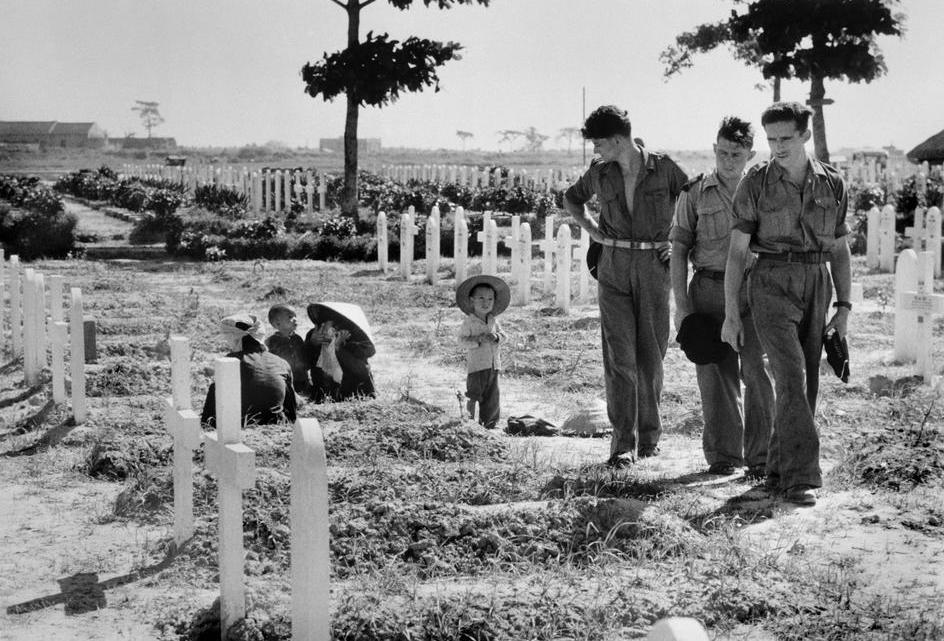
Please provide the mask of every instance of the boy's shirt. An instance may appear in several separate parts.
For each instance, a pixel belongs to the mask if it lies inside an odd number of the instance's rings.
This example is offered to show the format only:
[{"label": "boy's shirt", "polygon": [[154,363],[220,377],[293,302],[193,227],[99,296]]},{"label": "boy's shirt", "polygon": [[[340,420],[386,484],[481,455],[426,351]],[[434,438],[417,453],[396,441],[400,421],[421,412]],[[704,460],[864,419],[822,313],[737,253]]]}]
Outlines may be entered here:
[{"label": "boy's shirt", "polygon": [[297,334],[286,337],[277,332],[264,340],[269,351],[287,361],[291,367],[294,379],[294,386],[296,390],[302,390],[307,386],[308,378],[308,371],[311,366],[309,353],[302,338]]},{"label": "boy's shirt", "polygon": [[[467,369],[468,373],[490,369],[501,370],[501,365],[499,344],[490,340],[487,335],[496,331],[503,340],[504,335],[496,318],[490,315],[487,322],[483,321],[474,314],[468,314],[464,320],[459,330],[458,335],[460,345],[467,349]],[[478,341],[479,336],[485,336],[480,345]]]}]

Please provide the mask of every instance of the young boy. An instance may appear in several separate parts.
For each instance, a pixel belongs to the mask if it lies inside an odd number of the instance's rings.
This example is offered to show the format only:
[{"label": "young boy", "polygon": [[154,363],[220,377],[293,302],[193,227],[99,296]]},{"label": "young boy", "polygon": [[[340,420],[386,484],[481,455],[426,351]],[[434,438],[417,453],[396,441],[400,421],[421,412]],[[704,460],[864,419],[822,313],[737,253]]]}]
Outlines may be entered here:
[{"label": "young boy", "polygon": [[479,275],[468,278],[460,285],[456,292],[457,305],[466,315],[458,334],[459,344],[467,349],[467,382],[466,386],[467,408],[471,418],[475,418],[475,404],[479,405],[478,421],[488,429],[495,429],[500,413],[500,397],[498,381],[498,373],[501,368],[499,342],[505,338],[496,317],[507,308],[510,301],[510,288],[501,278],[488,275]]},{"label": "young boy", "polygon": [[268,313],[268,321],[277,331],[266,339],[265,343],[269,351],[287,361],[292,369],[295,391],[301,393],[308,393],[311,386],[309,378],[309,369],[311,365],[309,353],[301,336],[295,333],[298,325],[296,314],[290,307],[280,304],[272,306]]}]

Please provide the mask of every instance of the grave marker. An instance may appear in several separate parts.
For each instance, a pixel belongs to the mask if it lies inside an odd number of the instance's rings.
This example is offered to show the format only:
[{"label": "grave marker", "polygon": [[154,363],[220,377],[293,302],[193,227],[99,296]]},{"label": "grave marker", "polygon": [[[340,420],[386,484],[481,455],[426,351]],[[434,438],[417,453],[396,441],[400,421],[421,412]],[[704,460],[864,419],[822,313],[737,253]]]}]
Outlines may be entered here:
[{"label": "grave marker", "polygon": [[290,500],[292,608],[292,641],[330,641],[330,601],[328,485],[326,456],[322,430],[315,418],[297,420],[294,427],[290,458],[291,489]]},{"label": "grave marker", "polygon": [[219,533],[220,537],[219,556],[221,635],[224,640],[233,623],[245,617],[245,598],[243,567],[242,491],[253,486],[255,478],[254,452],[240,442],[241,410],[240,362],[237,358],[222,357],[215,359],[215,385],[216,431],[205,435],[206,445],[205,449],[206,467],[217,480],[219,488]]},{"label": "grave marker", "polygon": [[386,273],[388,266],[388,230],[387,217],[384,211],[379,211],[377,218],[377,249],[379,269]]},{"label": "grave marker", "polygon": [[866,265],[869,269],[875,269],[879,267],[879,246],[880,240],[879,227],[880,211],[875,205],[867,212],[867,242]]},{"label": "grave marker", "polygon": [[482,245],[482,274],[491,275],[497,275],[497,256],[498,234],[497,224],[488,214],[483,220],[483,231],[478,233],[477,238]]},{"label": "grave marker", "polygon": [[22,320],[23,315],[21,293],[21,280],[19,259],[18,255],[11,255],[9,261],[10,318],[11,330],[11,343],[14,359],[21,355],[23,347]]},{"label": "grave marker", "polygon": [[50,335],[52,363],[51,362],[52,384],[52,394],[53,402],[57,404],[63,403],[66,399],[65,382],[65,365],[64,361],[65,347],[68,337],[68,324],[63,321],[52,321]]},{"label": "grave marker", "polygon": [[578,299],[585,302],[589,297],[589,287],[590,275],[586,260],[590,245],[590,238],[588,232],[581,227],[579,241],[573,248],[573,258],[578,261],[579,268],[578,283]]},{"label": "grave marker", "polygon": [[30,387],[37,385],[39,381],[39,374],[37,362],[37,346],[36,325],[37,319],[36,304],[35,273],[32,268],[25,268],[23,273],[22,290],[22,325],[23,347],[23,367],[25,384]]},{"label": "grave marker", "polygon": [[174,441],[173,456],[174,536],[174,540],[178,549],[194,534],[193,515],[193,450],[199,447],[202,442],[202,433],[199,416],[191,407],[190,380],[190,351],[188,339],[182,336],[171,336],[168,341],[170,349],[172,386],[172,396],[164,398],[165,424]]},{"label": "grave marker", "polygon": [[274,177],[274,209],[275,213],[282,211],[282,205],[281,201],[282,195],[282,170],[276,170]]},{"label": "grave marker", "polygon": [[554,235],[554,225],[556,216],[553,214],[545,216],[545,236],[544,240],[535,243],[543,253],[544,257],[543,288],[545,294],[549,294],[553,292],[553,281],[554,253],[556,249],[556,241]]},{"label": "grave marker", "polygon": [[409,280],[412,268],[413,255],[414,251],[414,237],[418,231],[418,227],[414,224],[413,211],[412,205],[409,212],[401,215],[400,236],[400,271],[403,278]]},{"label": "grave marker", "polygon": [[933,252],[923,252],[918,259],[916,288],[912,291],[904,291],[899,293],[902,308],[913,313],[915,322],[909,329],[917,345],[916,364],[917,373],[923,377],[926,384],[934,386],[933,347],[933,319],[935,314],[944,314],[944,295],[933,294]]},{"label": "grave marker", "polygon": [[434,206],[427,220],[425,235],[426,275],[426,281],[433,285],[437,285],[440,254],[440,212],[437,206]]},{"label": "grave marker", "polygon": [[84,423],[87,413],[85,390],[85,381],[83,303],[81,289],[72,287],[71,292],[70,331],[70,350],[71,390],[73,418],[76,425]]},{"label": "grave marker", "polygon": [[[512,215],[511,222],[510,234],[500,235],[499,241],[511,249],[511,280],[516,283],[520,276],[520,248],[519,244],[521,220],[520,215]],[[498,232],[500,233],[506,229],[502,229]]]},{"label": "grave marker", "polygon": [[925,236],[926,250],[932,253],[933,271],[935,279],[941,277],[942,273],[942,251],[944,251],[944,247],[942,247],[942,217],[941,210],[937,207],[931,207],[928,211],[925,218]]},{"label": "grave marker", "polygon": [[566,313],[570,310],[571,287],[570,276],[572,260],[572,241],[570,227],[566,224],[562,224],[557,233],[557,273],[556,306]]},{"label": "grave marker", "polygon": [[454,264],[456,285],[457,287],[466,279],[467,275],[468,241],[469,233],[468,224],[463,207],[458,207],[455,212],[454,225]]},{"label": "grave marker", "polygon": [[894,270],[895,258],[895,211],[893,205],[886,205],[882,210],[879,219],[879,263],[880,271],[891,272]]},{"label": "grave marker", "polygon": [[530,301],[530,285],[532,262],[532,238],[530,225],[527,221],[521,224],[519,232],[519,278],[516,285],[516,302],[520,305],[527,305]]}]

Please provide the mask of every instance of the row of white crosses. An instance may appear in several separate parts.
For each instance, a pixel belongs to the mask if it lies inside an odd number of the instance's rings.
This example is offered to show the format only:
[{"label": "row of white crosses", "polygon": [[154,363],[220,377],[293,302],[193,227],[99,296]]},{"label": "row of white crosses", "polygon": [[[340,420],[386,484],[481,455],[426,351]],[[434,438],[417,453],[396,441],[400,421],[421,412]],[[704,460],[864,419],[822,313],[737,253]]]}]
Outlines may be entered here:
[{"label": "row of white crosses", "polygon": [[[55,404],[66,402],[65,369],[65,347],[70,343],[71,394],[73,421],[81,425],[87,417],[87,403],[85,393],[85,323],[82,295],[80,288],[71,288],[71,303],[69,323],[64,322],[62,287],[62,275],[49,275],[48,318],[47,322],[47,304],[46,281],[45,275],[33,268],[21,269],[18,255],[11,255],[8,267],[4,261],[4,252],[0,248],[0,303],[3,301],[3,289],[9,289],[10,350],[14,359],[23,357],[24,380],[27,386],[34,387],[40,383],[41,374],[47,365],[47,342],[51,356],[52,397]],[[3,327],[3,305],[0,304],[0,329]]]},{"label": "row of white crosses", "polygon": [[933,385],[935,372],[933,362],[933,321],[934,315],[944,314],[944,295],[933,294],[933,266],[934,256],[931,251],[918,254],[913,250],[907,249],[901,253],[896,267],[895,278],[896,309],[895,314],[895,341],[894,356],[897,361],[916,362],[916,372],[923,377],[926,384]]},{"label": "row of white crosses", "polygon": [[[254,452],[241,442],[240,368],[238,359],[224,357],[215,359],[216,432],[203,434],[195,411],[191,408],[189,340],[181,335],[169,338],[171,353],[172,396],[165,399],[165,423],[174,440],[174,540],[178,550],[194,533],[193,502],[193,452],[205,441],[206,469],[217,479],[219,510],[219,556],[221,639],[226,639],[228,630],[245,615],[245,603],[242,492],[253,487],[256,478]],[[291,494],[290,499],[292,612],[292,639],[298,641],[328,641],[330,634],[329,601],[329,534],[327,465],[322,431],[316,419],[298,419],[295,423],[290,453]]]},{"label": "row of white crosses", "polygon": [[240,169],[231,166],[217,167],[209,165],[199,165],[191,167],[127,164],[122,166],[122,175],[148,179],[170,180],[184,184],[192,190],[201,185],[215,185],[229,187],[249,197],[251,210],[255,213],[286,212],[291,210],[292,199],[304,203],[306,214],[314,211],[316,192],[318,196],[318,209],[323,212],[326,207],[327,179],[325,173],[314,174],[310,171],[267,169],[263,171],[251,171],[244,167]]},{"label": "row of white crosses", "polygon": [[[475,238],[482,246],[481,270],[483,274],[498,275],[498,246],[501,242],[511,249],[511,278],[515,305],[525,305],[530,302],[531,294],[530,280],[533,247],[537,246],[544,256],[543,292],[555,295],[555,304],[566,312],[570,310],[572,260],[580,262],[578,281],[578,300],[586,300],[589,296],[589,272],[584,261],[589,247],[589,236],[583,229],[576,244],[572,239],[569,225],[562,225],[554,234],[555,216],[550,214],[545,221],[545,239],[532,242],[530,223],[522,223],[518,215],[512,216],[510,228],[500,228],[487,210],[483,215],[483,228]],[[426,225],[426,268],[425,281],[437,285],[439,277],[441,215],[438,207],[433,207]],[[407,212],[401,215],[399,240],[400,246],[399,272],[401,277],[407,279],[411,276],[414,250],[414,238],[419,229],[415,221],[415,210],[412,205]],[[468,264],[468,223],[462,207],[455,210],[454,233],[454,254],[455,280],[457,285],[466,279]],[[378,265],[385,272],[389,268],[387,217],[384,212],[379,212],[377,221]]]}]

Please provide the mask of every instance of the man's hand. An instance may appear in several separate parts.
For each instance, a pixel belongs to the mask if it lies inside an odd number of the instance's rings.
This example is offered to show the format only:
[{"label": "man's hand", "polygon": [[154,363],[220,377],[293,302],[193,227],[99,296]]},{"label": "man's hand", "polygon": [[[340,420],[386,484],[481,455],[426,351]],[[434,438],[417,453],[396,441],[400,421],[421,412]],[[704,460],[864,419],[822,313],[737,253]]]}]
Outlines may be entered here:
[{"label": "man's hand", "polygon": [[600,231],[598,226],[594,226],[594,227],[587,229],[589,235],[592,241],[602,244],[604,238]]},{"label": "man's hand", "polygon": [[663,247],[659,247],[657,250],[660,261],[666,264],[669,263],[671,255],[672,249],[670,244]]},{"label": "man's hand", "polygon": [[726,314],[722,329],[721,336],[723,341],[731,345],[731,346],[737,353],[743,344],[743,327],[741,319],[739,315],[730,315]]},{"label": "man's hand", "polygon": [[826,334],[832,329],[836,330],[840,338],[845,338],[847,335],[847,323],[850,312],[851,311],[844,307],[838,307],[826,326],[823,333]]}]

